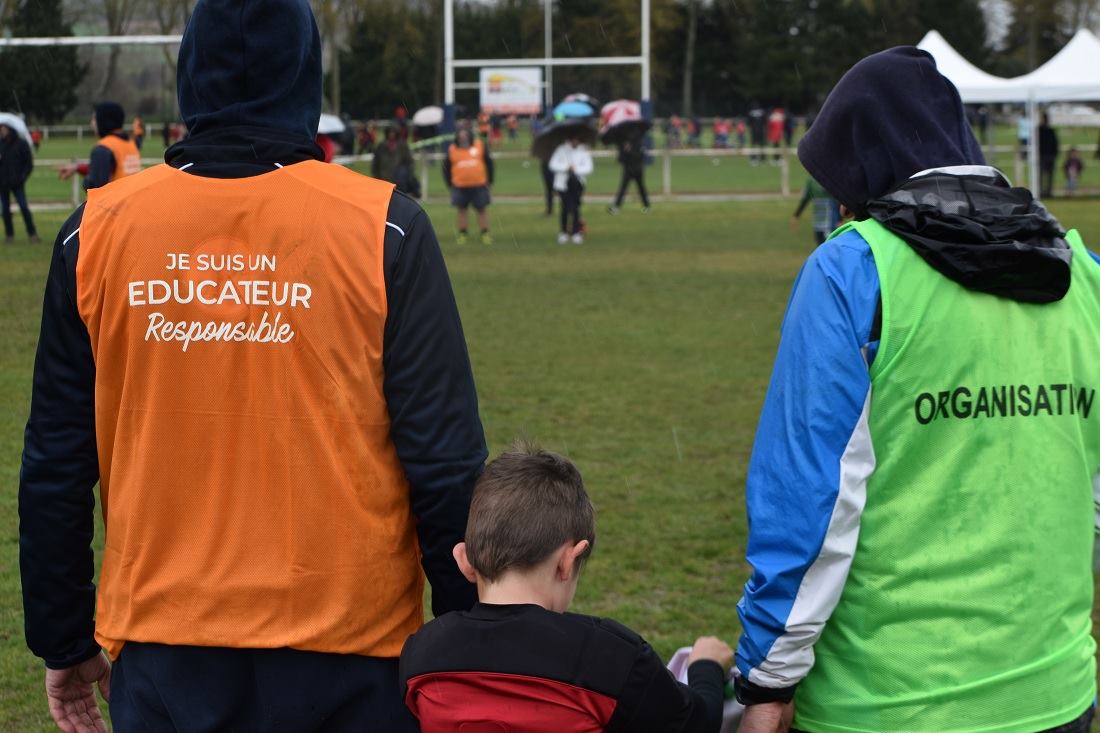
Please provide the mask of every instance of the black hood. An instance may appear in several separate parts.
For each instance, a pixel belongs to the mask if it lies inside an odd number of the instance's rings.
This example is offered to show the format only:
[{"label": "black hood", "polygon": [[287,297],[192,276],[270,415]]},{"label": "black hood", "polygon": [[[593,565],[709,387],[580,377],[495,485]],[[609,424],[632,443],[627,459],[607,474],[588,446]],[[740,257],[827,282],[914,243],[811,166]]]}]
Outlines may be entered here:
[{"label": "black hood", "polygon": [[865,214],[865,203],[889,192],[920,171],[947,166],[985,164],[982,152],[969,126],[960,96],[953,84],[938,71],[932,55],[913,47],[898,47],[866,57],[849,70],[830,93],[813,124],[798,145],[798,157],[810,175],[861,219]]},{"label": "black hood", "polygon": [[1027,189],[1012,187],[998,170],[984,166],[967,166],[931,171],[914,176],[893,191],[867,203],[867,213],[905,241],[937,271],[965,287],[1022,302],[1049,303],[1062,299],[1069,290],[1072,252],[1060,223]]},{"label": "black hood", "polygon": [[192,134],[201,134],[218,128],[244,126],[274,128],[311,140],[316,137],[322,98],[321,42],[315,20],[307,0],[198,0],[180,45],[177,80],[179,105],[183,119]]}]

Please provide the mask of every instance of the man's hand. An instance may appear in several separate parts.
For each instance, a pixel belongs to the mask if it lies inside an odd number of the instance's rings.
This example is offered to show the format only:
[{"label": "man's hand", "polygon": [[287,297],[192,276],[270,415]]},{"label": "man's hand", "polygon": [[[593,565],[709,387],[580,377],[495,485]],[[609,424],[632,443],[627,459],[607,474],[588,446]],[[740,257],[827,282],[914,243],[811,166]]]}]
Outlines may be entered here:
[{"label": "man's hand", "polygon": [[47,669],[45,683],[50,713],[59,729],[67,733],[107,733],[107,727],[98,708],[94,688],[97,684],[103,699],[109,701],[111,666],[105,654],[101,652],[95,656],[75,666],[59,670]]},{"label": "man's hand", "polygon": [[704,660],[716,661],[722,668],[724,672],[728,672],[733,662],[734,653],[731,647],[725,642],[714,636],[697,638],[688,659],[688,666],[697,661]]},{"label": "man's hand", "polygon": [[781,703],[777,702],[752,705],[745,708],[739,729],[739,733],[788,733],[793,721],[794,703]]},{"label": "man's hand", "polygon": [[797,231],[799,224],[799,220],[797,216],[792,216],[789,221],[789,227],[791,231]]},{"label": "man's hand", "polygon": [[72,163],[71,164],[67,164],[61,167],[58,172],[59,176],[62,180],[66,180],[73,176],[77,172],[79,167],[78,164]]}]

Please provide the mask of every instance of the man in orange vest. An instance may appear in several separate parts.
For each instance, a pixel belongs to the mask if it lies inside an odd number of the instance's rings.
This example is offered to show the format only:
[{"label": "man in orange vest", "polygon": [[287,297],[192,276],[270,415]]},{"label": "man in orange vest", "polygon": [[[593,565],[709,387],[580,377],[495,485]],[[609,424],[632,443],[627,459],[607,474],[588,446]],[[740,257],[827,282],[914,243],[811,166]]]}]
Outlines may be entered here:
[{"label": "man in orange vest", "polygon": [[468,209],[472,205],[476,211],[481,234],[481,243],[488,245],[492,243],[487,210],[490,203],[490,187],[493,181],[493,164],[488,148],[479,140],[473,140],[468,129],[459,129],[443,163],[443,176],[446,184],[451,191],[451,201],[457,212],[458,244],[467,243]]},{"label": "man in orange vest", "polygon": [[123,130],[125,116],[123,108],[115,102],[104,102],[97,105],[91,123],[93,131],[101,136],[92,150],[88,164],[70,164],[62,167],[59,172],[61,179],[67,179],[77,172],[85,177],[84,184],[85,188],[90,190],[138,172],[141,168],[140,152],[137,146]]},{"label": "man in orange vest", "polygon": [[[391,185],[323,162],[314,140],[321,110],[321,41],[307,0],[199,0],[179,51],[179,107],[192,135],[166,152],[166,162],[93,191],[58,234],[47,287],[20,481],[20,559],[27,643],[45,663],[50,712],[65,731],[103,730],[93,687],[109,697],[114,731],[415,731],[415,723],[401,702],[397,662],[404,641],[421,626],[424,573],[431,585],[433,613],[471,608],[477,595],[454,564],[450,550],[463,538],[472,488],[487,454],[460,320],[439,246],[426,213]],[[99,587],[93,586],[93,487],[98,480],[106,533]]]}]

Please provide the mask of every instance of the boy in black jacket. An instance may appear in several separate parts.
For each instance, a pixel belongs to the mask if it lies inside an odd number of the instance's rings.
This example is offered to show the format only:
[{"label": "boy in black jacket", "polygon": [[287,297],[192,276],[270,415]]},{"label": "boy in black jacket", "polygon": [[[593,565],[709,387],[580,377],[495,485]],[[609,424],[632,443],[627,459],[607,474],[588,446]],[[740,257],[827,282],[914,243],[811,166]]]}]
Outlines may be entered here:
[{"label": "boy in black jacket", "polygon": [[713,636],[696,641],[689,660],[689,687],[676,682],[652,648],[639,636],[615,621],[565,612],[575,595],[579,573],[595,542],[594,510],[575,465],[557,454],[519,446],[490,463],[476,485],[464,542],[455,547],[454,556],[463,574],[477,585],[480,602],[469,612],[451,612],[428,624],[406,642],[399,667],[407,706],[419,720],[423,733],[458,733],[480,723],[528,733],[568,733],[591,730],[702,733],[717,733],[721,725],[724,683],[733,658],[729,646]]}]

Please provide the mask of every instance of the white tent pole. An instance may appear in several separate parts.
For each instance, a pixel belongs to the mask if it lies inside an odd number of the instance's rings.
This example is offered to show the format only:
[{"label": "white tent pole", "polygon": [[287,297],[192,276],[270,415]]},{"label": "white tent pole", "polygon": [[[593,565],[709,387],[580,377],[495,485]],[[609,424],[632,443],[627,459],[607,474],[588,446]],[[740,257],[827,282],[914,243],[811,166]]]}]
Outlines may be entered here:
[{"label": "white tent pole", "polygon": [[1029,187],[1036,198],[1040,197],[1041,192],[1039,164],[1040,160],[1039,146],[1040,142],[1038,105],[1033,92],[1029,95],[1028,104],[1028,116],[1031,128],[1028,150],[1029,174]]}]

